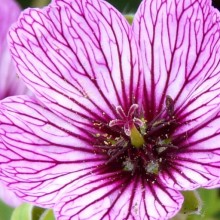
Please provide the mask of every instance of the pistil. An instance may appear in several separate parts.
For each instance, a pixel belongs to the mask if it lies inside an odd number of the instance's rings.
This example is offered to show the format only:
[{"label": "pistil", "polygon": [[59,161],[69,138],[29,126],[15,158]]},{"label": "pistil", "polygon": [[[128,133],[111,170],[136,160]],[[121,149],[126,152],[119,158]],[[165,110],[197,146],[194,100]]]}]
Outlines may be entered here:
[{"label": "pistil", "polygon": [[135,112],[138,108],[138,106],[137,104],[133,104],[130,108],[127,115],[125,113],[121,106],[117,106],[116,109],[116,111],[119,117],[119,119],[115,119],[111,121],[110,121],[109,125],[110,127],[115,126],[123,126],[125,134],[130,137],[131,143],[133,147],[139,148],[143,146],[144,144],[144,139],[142,135],[136,127],[135,124],[140,127],[144,125],[143,121],[135,117],[134,116]]},{"label": "pistil", "polygon": [[130,138],[132,146],[138,148],[142,147],[144,144],[144,139],[143,137],[134,124],[133,124],[130,129],[131,131]]}]

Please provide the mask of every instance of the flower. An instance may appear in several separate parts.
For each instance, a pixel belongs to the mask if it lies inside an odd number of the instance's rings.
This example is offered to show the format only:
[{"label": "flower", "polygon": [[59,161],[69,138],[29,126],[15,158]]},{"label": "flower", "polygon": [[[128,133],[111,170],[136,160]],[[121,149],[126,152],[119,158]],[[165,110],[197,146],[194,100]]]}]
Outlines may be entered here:
[{"label": "flower", "polygon": [[[0,8],[0,45],[0,78],[1,76],[0,85],[0,99],[6,98],[8,96],[19,94],[24,94],[27,90],[22,82],[17,80],[16,74],[14,65],[12,63],[12,59],[8,47],[6,38],[8,30],[11,24],[16,21],[20,13],[20,9],[18,5],[14,1],[10,0],[2,0]],[[20,200],[14,195],[14,193],[8,190],[4,187],[2,183],[0,183],[0,197],[3,201],[12,206],[16,206],[20,204]],[[0,141],[0,147],[3,145]],[[2,161],[2,156],[0,160]]]},{"label": "flower", "polygon": [[27,90],[23,83],[17,78],[14,65],[12,62],[11,56],[8,49],[7,39],[6,38],[8,30],[12,23],[16,21],[19,15],[21,10],[17,4],[14,0],[2,0],[1,6],[0,9],[0,17],[1,21],[0,26],[0,43],[1,41],[0,48],[0,74],[1,78],[0,85],[0,99],[2,99],[6,97],[18,94],[24,94]]},{"label": "flower", "polygon": [[211,7],[211,2],[207,0],[187,0],[179,1],[143,0],[134,18],[132,27],[118,11],[106,2],[101,0],[54,0],[49,6],[42,9],[28,9],[22,13],[17,23],[11,30],[9,36],[11,53],[16,63],[18,74],[35,94],[37,98],[25,96],[10,97],[1,101],[0,120],[0,135],[5,147],[0,153],[4,161],[1,165],[1,175],[6,184],[11,188],[23,199],[34,204],[53,209],[58,220],[75,219],[98,219],[102,220],[117,219],[140,219],[157,220],[169,219],[179,211],[183,201],[182,190],[191,190],[201,187],[214,187],[219,177],[220,159],[219,133],[220,97],[219,51],[220,45],[219,12]]}]

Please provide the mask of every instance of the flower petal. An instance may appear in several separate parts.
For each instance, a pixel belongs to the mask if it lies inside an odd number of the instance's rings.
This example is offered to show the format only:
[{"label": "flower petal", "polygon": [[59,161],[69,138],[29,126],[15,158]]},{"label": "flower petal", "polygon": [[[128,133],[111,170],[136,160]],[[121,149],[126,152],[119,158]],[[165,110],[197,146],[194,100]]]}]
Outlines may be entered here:
[{"label": "flower petal", "polygon": [[[122,172],[106,172],[103,165],[106,160],[104,156],[92,150],[89,144],[93,142],[91,135],[83,129],[86,125],[86,121],[82,122],[69,123],[64,121],[49,111],[45,107],[41,107],[38,102],[25,96],[11,97],[2,101],[0,107],[0,136],[4,146],[0,150],[0,157],[2,162],[0,165],[1,171],[0,175],[3,181],[20,196],[24,200],[49,208],[55,207],[56,214],[59,219],[64,219],[69,215],[73,216],[77,214],[80,218],[89,219],[91,216],[97,219],[114,219],[133,218],[139,216],[143,219],[166,219],[171,217],[177,213],[181,206],[183,199],[180,193],[164,187],[158,183],[149,183],[144,179],[140,179],[138,175],[134,178]],[[148,204],[153,204],[149,209]],[[85,128],[89,131],[89,126]]]},{"label": "flower petal", "polygon": [[71,2],[67,1],[63,1],[59,6],[53,3],[48,7],[41,10],[31,9],[26,10],[20,17],[19,21],[12,29],[10,33],[10,42],[12,54],[17,66],[20,75],[46,106],[64,118],[68,117],[70,119],[82,117],[91,119],[109,121],[109,119],[115,118],[115,106],[121,105],[127,111],[133,102],[141,102],[142,78],[143,76],[138,53],[139,53],[138,47],[134,39],[130,26],[122,15],[111,6],[104,1],[75,0]]},{"label": "flower petal", "polygon": [[145,79],[146,88],[144,92],[146,97],[145,108],[150,115],[155,114],[162,109],[165,103],[166,94],[171,96],[175,103],[175,108],[176,112],[184,110],[186,106],[195,104],[197,107],[204,101],[209,102],[212,98],[212,102],[207,108],[198,110],[195,114],[200,111],[206,112],[211,108],[213,103],[219,103],[219,61],[220,35],[219,12],[211,6],[211,0],[183,0],[185,1],[169,0],[165,1],[159,0],[144,0],[139,8],[134,20],[133,29],[139,40],[139,44],[141,48],[144,65]]},{"label": "flower petal", "polygon": [[16,195],[13,191],[7,189],[7,187],[5,187],[5,186],[1,181],[0,184],[0,197],[3,202],[8,205],[12,207],[16,207],[20,205],[22,202]]},{"label": "flower petal", "polygon": [[167,156],[170,158],[170,164],[162,175],[164,179],[164,183],[173,188],[182,190],[193,189],[202,186],[206,186],[211,180],[215,180],[219,176],[220,156],[219,122],[220,102],[220,63],[219,59],[220,49],[220,33],[219,12],[211,7],[211,1],[203,0],[190,1],[190,0],[181,1],[171,0],[166,1],[158,0],[143,1],[134,20],[133,29],[138,37],[145,65],[145,79],[146,89],[144,93],[146,97],[145,108],[151,117],[154,117],[151,112],[159,112],[164,108],[166,95],[171,96],[174,101],[174,114],[178,121],[178,127],[172,137],[173,144],[179,148],[172,154]]},{"label": "flower petal", "polygon": [[100,176],[96,176],[96,178],[88,178],[78,182],[71,186],[69,188],[54,209],[58,220],[65,219],[75,219],[75,218],[87,220],[88,219],[106,220],[129,219],[143,219],[150,220],[157,219],[164,220],[172,217],[180,210],[183,200],[182,195],[178,192],[161,186],[157,184],[143,182],[137,178],[130,179],[129,177],[125,178],[122,174],[116,173],[109,173],[111,174]]},{"label": "flower petal", "polygon": [[4,145],[0,148],[1,168],[0,176],[7,186],[15,191],[18,196],[25,200],[48,208],[52,207],[57,201],[65,188],[76,179],[90,172],[105,160],[104,156],[91,149],[90,145],[92,137],[86,122],[76,123],[75,124],[64,121],[59,117],[49,111],[44,107],[42,107],[33,99],[23,96],[18,97],[11,97],[2,101],[0,107],[0,137]]},{"label": "flower petal", "polygon": [[215,185],[217,181],[214,181],[220,177],[219,168],[220,170],[220,131],[219,127],[220,121],[220,111],[216,111],[218,112],[214,114],[209,119],[186,132],[185,137],[179,135],[175,145],[178,146],[177,152],[175,152],[175,159],[171,154],[170,159],[172,162],[167,170],[164,175],[165,183],[172,188],[179,189],[183,190],[196,188],[201,186],[206,187],[207,185],[211,186],[211,184]]},{"label": "flower petal", "polygon": [[[21,204],[21,200],[15,195],[13,191],[7,189],[5,185],[1,182],[0,183],[0,199],[4,201],[4,203],[8,204],[10,206],[15,207]],[[5,149],[4,144],[0,142],[0,147],[1,151]],[[0,155],[0,159],[1,163],[5,161],[5,158]]]},{"label": "flower petal", "polygon": [[12,60],[10,53],[9,52],[9,51],[6,37],[8,32],[8,30],[11,24],[16,21],[21,11],[19,7],[14,0],[3,0],[1,1],[0,14],[0,47],[0,79],[1,77],[0,84],[0,99],[2,99],[8,96],[17,94],[21,94],[26,92],[26,88],[22,82],[18,80],[18,77],[16,76],[14,63],[13,65]]},{"label": "flower petal", "polygon": [[210,181],[208,184],[206,184],[205,188],[208,189],[213,189],[214,188],[215,189],[220,187],[220,178]]}]

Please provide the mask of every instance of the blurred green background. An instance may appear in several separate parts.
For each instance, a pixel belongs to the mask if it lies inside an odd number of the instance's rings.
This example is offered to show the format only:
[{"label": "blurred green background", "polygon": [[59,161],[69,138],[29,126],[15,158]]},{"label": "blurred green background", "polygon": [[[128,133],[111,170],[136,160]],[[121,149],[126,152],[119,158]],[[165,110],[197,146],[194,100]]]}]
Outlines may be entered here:
[{"label": "blurred green background", "polygon": [[[139,4],[140,4],[141,0],[110,0],[109,2],[118,8],[119,10],[129,12],[135,11]],[[27,0],[17,0],[22,6],[24,8],[29,7],[31,5],[40,5],[46,3],[44,2],[49,2],[49,0],[31,0],[33,1]]]},{"label": "blurred green background", "polygon": [[[120,11],[128,13],[128,12],[132,12],[136,11],[137,8],[141,1],[142,0],[108,0],[108,2],[109,2],[119,9]],[[24,8],[29,7],[31,5],[41,5],[46,3],[44,2],[49,2],[49,0],[31,0],[33,1],[27,0],[17,0],[22,6]],[[213,0],[212,2],[214,7],[219,8],[220,10],[220,0]]]},{"label": "blurred green background", "polygon": [[[188,220],[201,220],[199,219],[208,220],[220,220],[220,195],[219,190],[199,190],[202,200],[204,204],[202,211],[202,213],[200,216],[192,215],[191,216],[186,219]],[[124,13],[128,13],[135,12],[137,8],[141,1],[142,0],[110,0],[108,1],[120,10],[120,11]],[[36,6],[38,6],[39,7],[45,5],[50,1],[48,0],[32,0],[34,1],[26,0],[17,0],[23,9],[24,8]],[[12,212],[13,208],[9,207],[2,202],[0,200],[0,220],[9,220]],[[213,0],[213,6],[219,9],[220,9],[220,0]],[[25,219],[19,219],[22,220],[27,220]]]}]

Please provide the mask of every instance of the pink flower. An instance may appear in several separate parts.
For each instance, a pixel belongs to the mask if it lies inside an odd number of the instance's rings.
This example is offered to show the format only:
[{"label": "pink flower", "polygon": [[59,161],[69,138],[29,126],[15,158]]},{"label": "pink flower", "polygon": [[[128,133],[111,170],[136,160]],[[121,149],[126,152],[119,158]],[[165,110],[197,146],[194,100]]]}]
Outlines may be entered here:
[{"label": "pink flower", "polygon": [[9,97],[1,102],[0,133],[4,146],[0,153],[2,159],[1,168],[1,175],[6,184],[15,191],[22,199],[47,208],[53,208],[58,220],[77,219],[107,220],[120,219],[140,219],[157,220],[169,219],[180,210],[183,200],[180,190],[191,190],[201,187],[214,187],[219,177],[220,159],[220,81],[219,65],[220,33],[219,13],[213,8],[210,0],[185,0],[181,1],[171,0],[144,0],[138,10],[131,27],[119,12],[106,2],[101,0],[55,0],[45,9],[29,9],[23,12],[19,20],[10,33],[10,47],[19,75],[36,95],[37,99],[26,96]]},{"label": "pink flower", "polygon": [[12,23],[16,21],[19,15],[21,10],[17,4],[14,0],[3,0],[1,1],[0,12],[0,45],[0,74],[1,78],[0,83],[0,99],[2,99],[6,97],[14,95],[23,94],[26,92],[26,88],[22,82],[21,84],[21,82],[16,75],[14,64],[12,63],[12,59],[8,49],[8,45],[6,37],[7,37],[8,30]]},{"label": "pink flower", "polygon": [[[8,96],[19,94],[24,94],[26,91],[26,87],[18,79],[16,75],[15,69],[11,56],[9,52],[6,36],[9,28],[12,23],[16,21],[20,13],[20,9],[18,5],[14,1],[10,0],[2,0],[0,8],[0,79],[0,99],[6,98]],[[20,204],[20,200],[15,196],[13,192],[6,189],[0,181],[0,197],[3,201],[12,206],[16,206]],[[0,141],[0,147],[3,145]]]}]

